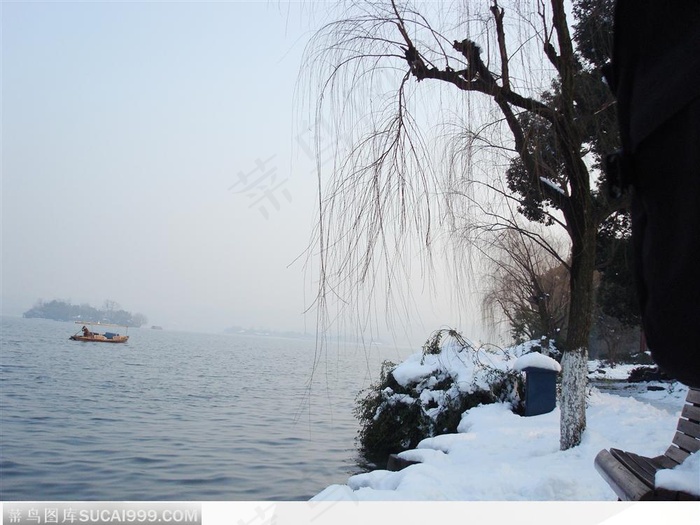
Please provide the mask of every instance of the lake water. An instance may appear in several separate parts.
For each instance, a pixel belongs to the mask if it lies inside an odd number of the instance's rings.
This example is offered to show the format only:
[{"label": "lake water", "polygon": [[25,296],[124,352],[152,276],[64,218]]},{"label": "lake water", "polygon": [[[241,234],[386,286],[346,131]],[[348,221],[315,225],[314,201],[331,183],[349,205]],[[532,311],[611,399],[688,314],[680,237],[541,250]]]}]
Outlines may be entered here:
[{"label": "lake water", "polygon": [[313,340],[131,329],[128,344],[80,343],[67,338],[79,328],[72,323],[3,317],[0,359],[0,500],[304,500],[360,471],[355,443],[358,424],[352,413],[357,393],[378,378],[381,362],[386,359],[397,362],[408,356],[412,350],[332,344],[317,356]]}]

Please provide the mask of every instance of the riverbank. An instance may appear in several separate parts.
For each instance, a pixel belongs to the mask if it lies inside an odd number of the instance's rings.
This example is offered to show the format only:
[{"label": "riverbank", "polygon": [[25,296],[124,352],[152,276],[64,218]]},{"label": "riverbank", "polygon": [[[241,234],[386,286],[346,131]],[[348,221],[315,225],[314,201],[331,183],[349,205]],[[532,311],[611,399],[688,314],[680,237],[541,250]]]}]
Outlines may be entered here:
[{"label": "riverbank", "polygon": [[[594,468],[594,458],[601,449],[615,447],[650,456],[662,454],[671,441],[688,388],[676,382],[639,384],[625,390],[625,368],[607,371],[606,382],[591,376],[599,386],[593,386],[588,397],[587,426],[581,445],[566,451],[559,451],[559,408],[548,414],[532,417],[521,417],[513,413],[507,404],[494,404],[477,407],[464,414],[457,432],[423,440],[416,449],[401,453],[401,458],[422,462],[398,472],[379,470],[350,477],[345,484],[331,485],[315,496],[311,501],[422,500],[486,501],[592,501],[617,500],[616,496]],[[594,362],[591,370],[601,370]]]}]

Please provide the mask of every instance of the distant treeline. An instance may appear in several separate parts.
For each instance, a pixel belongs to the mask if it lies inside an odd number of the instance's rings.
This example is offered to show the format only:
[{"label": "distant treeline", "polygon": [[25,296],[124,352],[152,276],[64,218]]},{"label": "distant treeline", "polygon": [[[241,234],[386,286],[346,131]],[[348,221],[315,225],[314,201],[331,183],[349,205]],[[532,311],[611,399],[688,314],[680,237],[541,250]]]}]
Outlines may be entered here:
[{"label": "distant treeline", "polygon": [[106,300],[101,310],[87,304],[75,305],[65,301],[55,300],[45,302],[40,300],[30,309],[22,314],[24,318],[41,318],[62,321],[78,321],[111,323],[135,327],[139,327],[147,322],[146,316],[139,313],[132,313],[121,309],[117,302]]},{"label": "distant treeline", "polygon": [[261,328],[245,328],[238,326],[232,326],[224,330],[224,333],[243,335],[266,336],[294,338],[304,338],[306,339],[315,337],[315,334],[304,333],[292,331],[278,331]]}]

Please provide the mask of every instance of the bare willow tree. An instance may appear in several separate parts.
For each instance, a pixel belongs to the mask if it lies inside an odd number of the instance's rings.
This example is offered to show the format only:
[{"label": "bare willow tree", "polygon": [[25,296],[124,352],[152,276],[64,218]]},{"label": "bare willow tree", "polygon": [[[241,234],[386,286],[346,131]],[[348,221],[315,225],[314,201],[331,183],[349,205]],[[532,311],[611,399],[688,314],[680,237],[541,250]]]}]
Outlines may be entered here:
[{"label": "bare willow tree", "polygon": [[[564,0],[511,1],[507,11],[497,0],[438,6],[422,3],[419,9],[393,0],[346,3],[344,13],[313,36],[308,52],[308,71],[318,80],[317,119],[333,129],[332,164],[319,164],[319,222],[315,244],[320,252],[320,307],[333,294],[350,301],[343,291],[376,286],[376,273],[384,273],[390,290],[396,283],[407,248],[428,254],[435,239],[438,194],[446,194],[450,209],[463,197],[474,221],[491,221],[491,229],[508,228],[518,222],[483,205],[483,188],[515,204],[526,220],[562,227],[570,242],[570,254],[556,254],[569,265],[569,295],[568,327],[562,356],[561,449],[579,445],[584,428],[588,341],[593,311],[593,284],[597,225],[621,204],[610,201],[594,180],[603,150],[613,139],[606,123],[614,120],[609,96],[603,90],[597,59],[576,48]],[[462,125],[462,163],[442,162],[435,158],[440,135],[430,124],[457,114]],[[596,28],[595,38],[606,38],[599,24],[608,23],[611,0],[580,0],[575,7]],[[445,191],[437,174],[446,165],[459,168],[446,178],[472,189]],[[490,160],[482,151],[498,152]],[[328,170],[332,175],[329,183],[322,175]],[[589,27],[582,23],[577,26],[578,33]],[[319,131],[318,145],[325,139]]]},{"label": "bare willow tree", "polygon": [[490,263],[491,270],[488,275],[482,303],[485,316],[494,324],[499,317],[506,321],[516,343],[537,339],[544,339],[547,346],[550,341],[558,342],[566,334],[569,304],[568,283],[568,265],[544,249],[525,234],[522,229],[507,229],[498,233],[484,254]]}]

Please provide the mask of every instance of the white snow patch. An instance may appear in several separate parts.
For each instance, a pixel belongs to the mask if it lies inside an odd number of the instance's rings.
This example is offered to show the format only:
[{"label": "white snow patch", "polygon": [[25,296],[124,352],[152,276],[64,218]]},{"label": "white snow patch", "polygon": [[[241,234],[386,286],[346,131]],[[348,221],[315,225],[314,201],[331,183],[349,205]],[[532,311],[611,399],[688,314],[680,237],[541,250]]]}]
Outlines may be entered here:
[{"label": "white snow patch", "polygon": [[544,177],[540,177],[540,181],[544,183],[564,196],[565,194],[564,190],[552,181]]},{"label": "white snow patch", "polygon": [[506,353],[499,351],[493,352],[482,349],[463,348],[450,344],[445,344],[439,354],[425,354],[418,352],[410,356],[391,371],[392,375],[402,387],[407,388],[423,382],[430,386],[434,386],[440,379],[449,375],[454,379],[460,391],[468,393],[480,388],[485,390],[489,389],[489,375],[494,369],[506,372],[511,370],[515,358],[529,351],[534,342],[530,342],[513,348]]},{"label": "white snow patch", "polygon": [[604,364],[601,360],[592,360],[588,362],[589,378],[594,379],[621,380],[626,380],[634,369],[639,367],[641,365],[629,364],[621,364],[613,366]]},{"label": "white snow patch", "polygon": [[521,371],[530,367],[547,370],[551,370],[557,372],[561,372],[561,366],[555,359],[536,352],[531,352],[520,357],[516,360],[513,366],[513,370]]},{"label": "white snow patch", "polygon": [[672,469],[661,470],[656,473],[655,484],[657,488],[661,488],[686,492],[700,497],[700,453],[694,453],[689,457],[680,465]]},{"label": "white snow patch", "polygon": [[425,377],[432,376],[439,368],[435,359],[429,359],[426,363],[421,363],[422,353],[417,353],[412,355],[392,370],[392,375],[401,386],[405,387],[412,383],[416,383],[420,381]]}]

